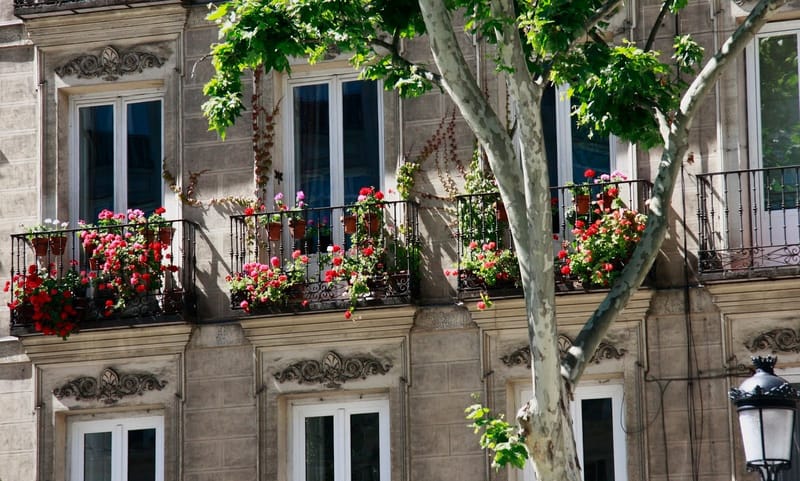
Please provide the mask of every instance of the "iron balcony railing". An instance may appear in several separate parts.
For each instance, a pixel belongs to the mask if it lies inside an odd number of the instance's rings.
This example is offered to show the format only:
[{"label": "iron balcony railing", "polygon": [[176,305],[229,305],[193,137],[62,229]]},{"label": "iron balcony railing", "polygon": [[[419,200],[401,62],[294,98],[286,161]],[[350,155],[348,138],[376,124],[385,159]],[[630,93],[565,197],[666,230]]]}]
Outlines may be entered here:
[{"label": "iron balcony railing", "polygon": [[172,220],[156,223],[121,224],[104,226],[87,226],[76,229],[42,231],[11,236],[11,280],[6,287],[10,294],[12,332],[23,334],[32,332],[37,322],[41,323],[42,315],[32,306],[38,302],[32,297],[41,293],[40,285],[49,285],[59,296],[69,289],[74,311],[65,309],[62,320],[77,324],[79,330],[133,324],[192,320],[196,313],[196,224],[185,220]]},{"label": "iron balcony railing", "polygon": [[[483,290],[489,291],[493,297],[514,296],[522,294],[517,280],[511,277],[502,279],[490,286],[473,273],[464,268],[463,260],[471,242],[482,244],[494,242],[497,249],[507,249],[513,251],[514,246],[508,225],[506,212],[498,193],[483,193],[457,196],[458,214],[457,244],[458,248],[458,290],[460,298],[475,298]],[[584,221],[591,222],[601,215],[603,204],[612,204],[602,193],[613,186],[622,205],[647,215],[648,209],[645,201],[651,196],[652,183],[641,180],[626,180],[576,186],[564,186],[552,187],[550,205],[543,207],[551,211],[554,255],[574,240],[572,229],[577,211]],[[587,287],[578,285],[575,279],[562,275],[556,270],[556,291],[570,291]],[[583,186],[589,191],[578,200],[575,194]]]},{"label": "iron balcony railing", "polygon": [[785,275],[800,273],[800,188],[800,165],[757,169],[748,169],[698,175],[697,205],[698,229],[698,272],[704,280]]},{"label": "iron balcony railing", "polygon": [[47,15],[87,12],[102,10],[120,9],[121,7],[144,6],[149,4],[158,5],[167,3],[182,4],[191,4],[195,1],[183,0],[14,0],[14,14],[24,19]]},{"label": "iron balcony railing", "polygon": [[[362,272],[374,278],[370,283],[369,291],[358,296],[358,305],[377,305],[409,303],[418,290],[419,274],[418,205],[412,202],[402,201],[387,201],[374,208],[376,216],[364,215],[363,206],[351,205],[303,209],[294,211],[256,212],[250,215],[235,215],[230,217],[231,265],[231,278],[242,277],[245,267],[258,263],[286,273],[295,263],[294,257],[303,256],[308,260],[302,267],[301,280],[289,287],[284,299],[261,306],[251,312],[262,314],[290,312],[301,310],[347,309],[350,304],[347,291],[348,283],[342,276],[330,277],[335,262],[334,257],[345,257],[347,261],[358,260],[367,245],[380,256],[372,272]],[[242,309],[243,292],[231,292],[231,309]]]}]

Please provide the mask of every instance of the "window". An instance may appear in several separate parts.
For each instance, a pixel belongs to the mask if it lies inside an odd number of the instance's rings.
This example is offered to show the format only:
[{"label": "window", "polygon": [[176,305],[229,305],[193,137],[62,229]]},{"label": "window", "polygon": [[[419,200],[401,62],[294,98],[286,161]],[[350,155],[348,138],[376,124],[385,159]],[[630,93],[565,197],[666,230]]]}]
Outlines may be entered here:
[{"label": "window", "polygon": [[287,143],[287,154],[290,182],[298,190],[303,190],[312,205],[318,207],[341,205],[355,202],[361,187],[372,186],[380,189],[383,144],[382,121],[382,109],[380,86],[377,82],[358,80],[346,77],[333,76],[328,78],[289,83],[289,103],[291,110],[288,118],[291,141]]},{"label": "window", "polygon": [[344,403],[293,405],[292,430],[291,481],[390,481],[389,405],[387,400],[359,401]]},{"label": "window", "polygon": [[72,181],[78,188],[73,190],[73,217],[92,222],[103,208],[120,211],[135,207],[150,212],[162,205],[163,195],[162,168],[163,150],[163,102],[157,91],[152,93],[110,97],[77,97],[72,99],[73,157]]},{"label": "window", "polygon": [[542,101],[542,120],[551,186],[565,185],[569,181],[577,183],[583,182],[585,169],[591,168],[598,172],[610,173],[616,166],[615,158],[614,139],[599,135],[590,136],[587,128],[579,127],[574,116],[570,115],[570,103],[565,94],[564,89],[549,87],[545,91]]},{"label": "window", "polygon": [[[590,384],[576,387],[574,399],[570,406],[577,451],[584,481],[627,481],[626,467],[627,461],[625,442],[626,441],[622,418],[623,414],[623,386],[619,384]],[[531,387],[517,387],[517,406],[520,407],[532,397]],[[520,481],[536,481],[532,466],[527,464]]]},{"label": "window", "polygon": [[76,421],[71,424],[69,439],[70,480],[75,481],[164,481],[164,438],[163,417],[157,416],[85,421]]}]

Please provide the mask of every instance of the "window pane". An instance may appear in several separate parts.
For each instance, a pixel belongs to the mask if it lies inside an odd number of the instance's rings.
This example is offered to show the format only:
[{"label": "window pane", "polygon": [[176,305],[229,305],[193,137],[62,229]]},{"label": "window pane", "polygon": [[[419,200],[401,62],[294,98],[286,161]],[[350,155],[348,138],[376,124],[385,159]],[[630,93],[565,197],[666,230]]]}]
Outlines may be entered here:
[{"label": "window pane", "polygon": [[557,132],[556,107],[556,89],[551,86],[545,89],[542,100],[541,109],[542,124],[547,161],[548,161],[549,180],[551,186],[558,186],[564,183],[559,181],[558,171]]},{"label": "window pane", "polygon": [[127,467],[128,477],[127,481],[155,481],[156,477],[156,428],[133,430],[128,431],[128,458]]},{"label": "window pane", "polygon": [[343,160],[344,170],[344,197],[346,205],[357,200],[358,192],[361,187],[372,186],[379,188],[380,184],[379,172],[378,97],[379,93],[377,83],[373,81],[352,81],[342,83]]},{"label": "window pane", "polygon": [[102,106],[83,107],[79,109],[79,133],[80,193],[80,218],[92,222],[103,208],[113,208],[114,198],[114,128],[113,105],[100,105]]},{"label": "window pane", "polygon": [[574,182],[579,183],[585,181],[584,171],[590,168],[599,173],[603,172],[610,173],[610,150],[608,137],[595,134],[590,139],[590,132],[588,128],[578,126],[577,121],[574,116],[570,116],[570,121],[572,128],[572,173]]},{"label": "window pane", "polygon": [[373,413],[350,415],[350,425],[351,443],[350,447],[351,469],[351,481],[380,481],[380,472],[379,413]]},{"label": "window pane", "polygon": [[298,189],[303,190],[314,206],[329,206],[331,202],[330,182],[331,176],[330,165],[329,93],[327,84],[314,85],[295,87],[293,93],[295,168]]},{"label": "window pane", "polygon": [[112,437],[111,432],[84,433],[84,481],[111,481]]},{"label": "window pane", "polygon": [[128,208],[138,208],[149,213],[161,205],[162,147],[161,100],[127,104],[127,156],[128,178]]},{"label": "window pane", "polygon": [[305,418],[305,447],[306,481],[334,481],[334,425],[332,416],[323,416],[319,417],[309,417]]},{"label": "window pane", "polygon": [[581,401],[582,417],[583,443],[584,481],[614,481],[614,476],[613,429],[612,400],[608,398],[598,398],[596,399],[585,399]]},{"label": "window pane", "polygon": [[[798,92],[797,37],[793,34],[761,39],[759,43],[759,56],[762,164],[764,168],[793,165],[800,163],[800,117],[798,110],[800,99]],[[768,195],[768,206],[772,209],[787,207],[795,207],[797,194],[797,171],[790,169],[773,171],[765,176],[765,191]]]}]

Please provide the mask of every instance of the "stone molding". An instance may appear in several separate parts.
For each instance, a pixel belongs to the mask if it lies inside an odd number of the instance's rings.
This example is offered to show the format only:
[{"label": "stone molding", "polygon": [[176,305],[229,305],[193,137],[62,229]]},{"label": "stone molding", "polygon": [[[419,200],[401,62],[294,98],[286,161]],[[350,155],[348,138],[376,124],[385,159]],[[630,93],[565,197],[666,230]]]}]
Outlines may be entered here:
[{"label": "stone molding", "polygon": [[104,369],[98,378],[88,377],[79,377],[71,380],[53,390],[55,397],[59,399],[66,397],[75,397],[76,401],[85,400],[99,400],[107,404],[114,404],[124,397],[136,395],[142,396],[145,391],[160,390],[166,387],[167,381],[157,379],[155,375],[148,373],[119,373],[114,369],[109,367]]},{"label": "stone molding", "polygon": [[776,328],[769,331],[763,332],[743,344],[751,352],[768,350],[774,352],[792,352],[796,353],[800,352],[800,332],[790,328]]},{"label": "stone molding", "polygon": [[337,388],[349,380],[364,379],[370,376],[379,374],[384,375],[393,367],[390,362],[382,363],[376,358],[370,356],[352,357],[343,357],[334,351],[330,351],[320,360],[303,360],[292,364],[274,375],[275,379],[279,382],[296,381],[300,384],[323,384],[329,388]]},{"label": "stone molding", "polygon": [[[619,349],[609,342],[601,342],[593,356],[589,362],[597,364],[604,360],[619,359],[623,357],[628,351],[624,349]],[[527,368],[531,368],[531,356],[530,347],[527,345],[499,358],[506,366],[511,367],[524,364]],[[573,345],[573,341],[567,336],[563,334],[559,334],[558,339],[559,350],[561,355],[567,352],[569,348]]]},{"label": "stone molding", "polygon": [[119,51],[110,45],[105,47],[98,55],[86,54],[79,55],[59,67],[55,68],[55,73],[62,77],[75,75],[79,78],[101,78],[106,81],[115,81],[121,76],[136,73],[142,73],[145,69],[161,67],[166,60],[148,52],[132,50]]}]

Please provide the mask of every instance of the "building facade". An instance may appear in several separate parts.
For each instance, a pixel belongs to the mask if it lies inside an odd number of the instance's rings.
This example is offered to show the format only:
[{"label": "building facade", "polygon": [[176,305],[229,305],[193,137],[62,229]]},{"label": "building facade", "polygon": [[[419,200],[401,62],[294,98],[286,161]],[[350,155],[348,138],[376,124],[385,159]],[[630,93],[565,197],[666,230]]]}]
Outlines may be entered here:
[{"label": "building facade", "polygon": [[[0,0],[0,178],[5,179],[0,207],[0,265],[11,283],[7,301],[17,307],[0,319],[0,481],[113,480],[532,480],[531,471],[494,470],[463,415],[474,394],[495,411],[513,413],[531,394],[524,302],[512,284],[489,286],[495,306],[481,311],[474,302],[486,283],[458,269],[473,239],[509,244],[495,196],[462,196],[475,141],[445,95],[434,93],[406,101],[355,74],[336,54],[312,67],[298,60],[291,76],[269,73],[247,79],[248,110],[222,142],[202,117],[203,87],[213,71],[207,52],[218,35],[204,4],[171,0],[37,2]],[[572,413],[585,480],[650,481],[746,479],[737,422],[726,393],[747,375],[750,355],[777,354],[784,378],[800,383],[800,320],[791,300],[800,294],[798,271],[800,159],[793,157],[800,108],[797,66],[800,11],[788,6],[768,25],[707,100],[693,127],[691,145],[672,203],[670,235],[645,286],[638,290],[609,332],[576,390]],[[641,211],[660,156],[614,139],[587,138],[570,125],[568,102],[551,90],[544,105],[553,170],[554,253],[569,236],[573,197],[567,181],[581,182],[584,169],[627,172],[629,180],[613,183],[623,204]],[[692,33],[712,52],[746,15],[749,4],[693,1],[658,38],[666,46],[675,33]],[[559,276],[557,302],[560,347],[566,348],[605,293]],[[70,275],[70,296],[56,307],[68,316],[44,336],[41,309],[33,308],[31,277],[58,291]],[[643,42],[661,4],[645,1],[628,4],[612,21],[621,36]],[[484,46],[465,37],[465,52],[490,99],[504,112],[506,95]],[[246,285],[270,268],[285,293],[279,302],[261,306]],[[333,269],[339,263],[371,268],[354,311],[350,311],[351,284]],[[408,201],[398,195],[398,169],[409,160],[421,165]],[[374,187],[386,195],[376,208],[357,199],[361,187]],[[424,40],[403,45],[410,59],[430,56]],[[141,209],[146,214],[118,219],[103,213]],[[26,229],[55,218],[69,221],[65,228],[53,222],[36,232]],[[293,210],[297,190],[303,190],[306,209]],[[43,252],[33,251],[36,237],[46,239]],[[273,238],[267,229],[272,220],[281,226]],[[279,192],[288,210],[272,204]],[[353,214],[353,232],[342,221]]]}]

